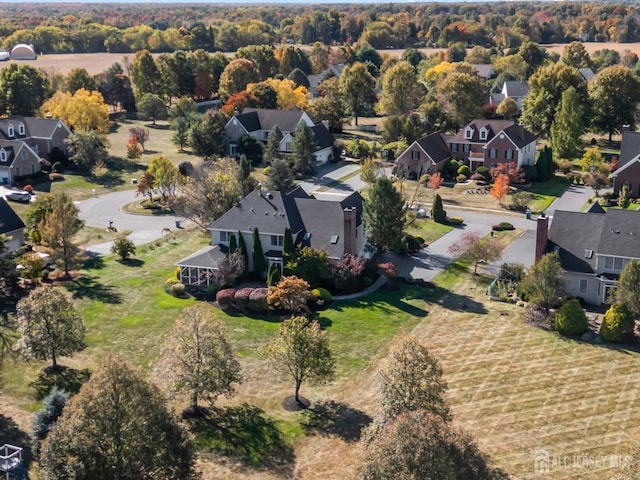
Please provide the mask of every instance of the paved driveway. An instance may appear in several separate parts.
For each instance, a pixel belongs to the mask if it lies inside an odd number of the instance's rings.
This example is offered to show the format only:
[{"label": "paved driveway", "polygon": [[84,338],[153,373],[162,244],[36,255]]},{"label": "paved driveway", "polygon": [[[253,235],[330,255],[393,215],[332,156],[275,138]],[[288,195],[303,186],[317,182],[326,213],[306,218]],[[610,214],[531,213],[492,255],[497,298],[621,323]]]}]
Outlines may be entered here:
[{"label": "paved driveway", "polygon": [[582,208],[589,199],[594,196],[594,192],[591,187],[584,185],[570,185],[561,196],[557,198],[554,201],[545,212],[548,216],[552,216],[556,210],[573,211],[581,211]]}]

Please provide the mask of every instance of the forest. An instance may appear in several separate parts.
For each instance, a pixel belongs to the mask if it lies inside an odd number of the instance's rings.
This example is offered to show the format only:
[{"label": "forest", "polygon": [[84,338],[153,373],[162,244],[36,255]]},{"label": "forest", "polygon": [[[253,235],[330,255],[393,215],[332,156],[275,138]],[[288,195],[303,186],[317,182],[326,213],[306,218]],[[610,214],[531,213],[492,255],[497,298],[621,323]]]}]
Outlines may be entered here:
[{"label": "forest", "polygon": [[581,38],[597,42],[636,42],[640,40],[638,21],[640,6],[623,4],[548,2],[361,4],[351,5],[281,5],[151,4],[147,5],[119,4],[0,4],[0,45],[7,50],[19,43],[33,44],[39,53],[90,53],[95,52],[128,53],[146,49],[152,52],[172,52],[178,50],[234,51],[248,45],[285,43],[339,45],[366,42],[376,48],[447,47],[459,42],[491,48],[518,48],[524,39],[541,44],[570,42]]}]

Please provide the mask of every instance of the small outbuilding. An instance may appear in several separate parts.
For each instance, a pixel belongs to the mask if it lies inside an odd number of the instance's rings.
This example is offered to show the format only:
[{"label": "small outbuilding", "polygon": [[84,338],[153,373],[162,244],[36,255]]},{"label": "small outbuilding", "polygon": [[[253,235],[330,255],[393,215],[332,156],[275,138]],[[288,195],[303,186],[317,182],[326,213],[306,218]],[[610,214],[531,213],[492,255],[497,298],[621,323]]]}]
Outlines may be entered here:
[{"label": "small outbuilding", "polygon": [[10,56],[12,60],[34,60],[37,58],[34,47],[33,45],[22,44],[18,44],[12,48]]}]

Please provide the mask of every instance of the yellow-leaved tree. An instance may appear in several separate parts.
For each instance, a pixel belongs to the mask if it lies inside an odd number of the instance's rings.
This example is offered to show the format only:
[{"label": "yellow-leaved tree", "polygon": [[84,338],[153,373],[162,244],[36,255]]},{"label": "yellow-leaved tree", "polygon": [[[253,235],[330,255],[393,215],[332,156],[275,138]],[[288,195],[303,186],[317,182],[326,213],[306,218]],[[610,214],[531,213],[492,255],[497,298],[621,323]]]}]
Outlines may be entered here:
[{"label": "yellow-leaved tree", "polygon": [[41,112],[44,116],[49,114],[54,118],[62,120],[67,126],[71,127],[75,130],[88,131],[94,130],[100,133],[104,134],[108,133],[109,125],[108,108],[101,93],[97,91],[89,91],[84,89],[80,89],[72,95],[70,93],[58,91],[48,100],[41,106]]}]

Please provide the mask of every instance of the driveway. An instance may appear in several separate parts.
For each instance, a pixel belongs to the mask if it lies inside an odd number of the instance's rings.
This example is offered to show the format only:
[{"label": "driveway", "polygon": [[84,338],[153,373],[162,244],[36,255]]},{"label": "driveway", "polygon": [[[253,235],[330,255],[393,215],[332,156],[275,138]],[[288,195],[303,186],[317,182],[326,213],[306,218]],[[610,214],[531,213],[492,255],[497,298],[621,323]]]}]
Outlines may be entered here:
[{"label": "driveway", "polygon": [[[171,230],[175,230],[177,221],[182,222],[182,217],[162,215],[164,216],[138,215],[122,212],[121,207],[136,200],[135,191],[130,190],[104,194],[77,203],[80,213],[80,217],[89,226],[107,229],[111,220],[118,231],[131,230],[129,237],[137,247],[160,238],[164,235],[163,231],[166,227]],[[109,254],[112,242],[106,242],[88,247],[89,251],[100,254]]]},{"label": "driveway", "polygon": [[554,201],[545,212],[548,216],[552,216],[556,210],[571,211],[581,211],[582,208],[589,199],[594,196],[594,192],[591,187],[584,185],[574,185],[572,184],[565,190],[563,194]]},{"label": "driveway", "polygon": [[[346,176],[351,175],[358,171],[361,166],[357,163],[349,161],[347,162],[341,162],[334,164],[329,164],[319,168],[314,177],[299,183],[307,193],[312,194],[321,188],[331,184]],[[347,196],[354,191],[362,189],[366,184],[360,178],[359,174],[357,174],[332,187],[322,192],[325,193]]]}]

